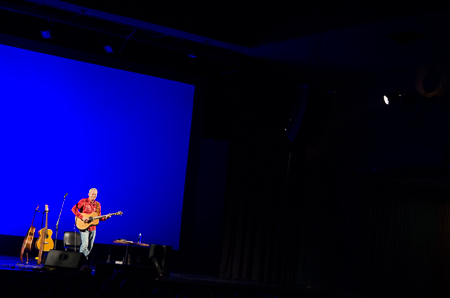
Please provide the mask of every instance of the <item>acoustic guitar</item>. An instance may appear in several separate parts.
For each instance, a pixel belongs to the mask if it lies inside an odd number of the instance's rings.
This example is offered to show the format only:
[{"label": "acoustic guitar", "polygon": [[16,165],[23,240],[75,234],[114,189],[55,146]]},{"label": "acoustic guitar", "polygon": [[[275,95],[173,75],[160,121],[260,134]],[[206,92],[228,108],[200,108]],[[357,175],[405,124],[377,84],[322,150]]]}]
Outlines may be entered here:
[{"label": "acoustic guitar", "polygon": [[87,223],[83,221],[79,218],[75,216],[75,223],[77,228],[82,231],[87,229],[91,226],[95,226],[99,224],[99,219],[111,215],[111,216],[116,215],[122,215],[123,213],[124,212],[120,211],[119,212],[107,214],[107,215],[98,216],[98,213],[94,212],[88,214],[86,213],[81,213],[82,216],[89,219]]},{"label": "acoustic guitar", "polygon": [[23,261],[23,254],[26,250],[27,260],[27,264],[28,262],[28,251],[31,251],[32,249],[32,245],[34,238],[35,232],[35,228],[33,225],[36,213],[38,211],[39,207],[39,205],[38,205],[34,213],[34,215],[32,221],[31,226],[28,230],[27,234],[24,239],[22,247],[20,254],[20,259],[22,263]]},{"label": "acoustic guitar", "polygon": [[51,231],[53,230],[48,229],[48,205],[45,205],[45,214],[46,216],[45,227],[38,232],[40,236],[39,237],[36,241],[36,247],[39,251],[37,264],[41,265],[43,261],[42,256],[42,252],[47,252],[52,249],[53,249],[54,245],[53,241],[51,237],[53,232]]}]

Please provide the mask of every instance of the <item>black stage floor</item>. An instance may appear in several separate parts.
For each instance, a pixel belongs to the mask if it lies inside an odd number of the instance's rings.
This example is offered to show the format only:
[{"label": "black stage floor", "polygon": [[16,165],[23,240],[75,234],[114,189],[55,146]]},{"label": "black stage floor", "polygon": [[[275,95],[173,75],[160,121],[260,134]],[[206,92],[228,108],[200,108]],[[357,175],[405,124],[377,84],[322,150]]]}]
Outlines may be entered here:
[{"label": "black stage floor", "polygon": [[[170,275],[158,280],[149,281],[154,288],[169,288],[173,291],[170,297],[176,298],[196,297],[194,296],[186,296],[190,289],[195,288],[206,288],[211,290],[212,297],[216,298],[220,297],[222,298],[231,297],[235,298],[258,297],[262,298],[327,297],[364,297],[359,295],[315,289],[293,285],[272,284],[247,280],[233,280],[221,279],[216,276],[177,272],[171,272]],[[32,260],[27,264],[20,263],[20,257],[0,256],[0,274],[3,278],[7,277],[22,275],[32,276],[38,274],[46,274],[47,270],[41,266],[37,266],[35,260]],[[142,267],[126,265],[117,265],[101,263],[91,264],[93,278],[101,276],[103,280],[112,278],[113,273],[118,270],[123,271],[133,278],[138,279],[144,277]],[[143,296],[137,296],[127,295],[127,297],[152,297],[151,295]],[[54,274],[65,274],[69,271],[65,271]]]}]

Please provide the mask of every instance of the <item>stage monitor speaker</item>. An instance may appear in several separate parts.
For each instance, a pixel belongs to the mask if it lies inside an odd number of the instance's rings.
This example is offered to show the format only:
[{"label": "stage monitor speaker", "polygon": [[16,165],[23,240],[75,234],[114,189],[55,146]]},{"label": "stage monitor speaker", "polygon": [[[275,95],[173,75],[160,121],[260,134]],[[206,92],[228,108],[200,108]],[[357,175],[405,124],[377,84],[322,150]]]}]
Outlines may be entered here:
[{"label": "stage monitor speaker", "polygon": [[149,260],[156,259],[160,268],[167,274],[169,274],[170,270],[170,264],[171,258],[172,246],[162,245],[151,244],[150,246],[149,255]]},{"label": "stage monitor speaker", "polygon": [[48,254],[44,263],[44,267],[48,269],[53,269],[74,270],[78,270],[85,264],[86,260],[84,254],[75,252],[71,252],[54,250],[49,250]]}]

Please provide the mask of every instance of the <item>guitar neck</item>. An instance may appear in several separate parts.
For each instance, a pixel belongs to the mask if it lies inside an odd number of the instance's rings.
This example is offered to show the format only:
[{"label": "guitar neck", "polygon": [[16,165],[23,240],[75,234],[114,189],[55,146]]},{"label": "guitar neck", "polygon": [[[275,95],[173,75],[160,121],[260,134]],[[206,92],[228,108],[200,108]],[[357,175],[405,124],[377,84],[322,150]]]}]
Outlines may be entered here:
[{"label": "guitar neck", "polygon": [[115,214],[106,214],[108,215],[104,215],[91,218],[94,220],[99,219],[105,217],[109,215],[117,215]]},{"label": "guitar neck", "polygon": [[33,227],[34,221],[36,214],[37,210],[38,212],[39,205],[38,205],[34,213],[31,225],[31,227]]}]

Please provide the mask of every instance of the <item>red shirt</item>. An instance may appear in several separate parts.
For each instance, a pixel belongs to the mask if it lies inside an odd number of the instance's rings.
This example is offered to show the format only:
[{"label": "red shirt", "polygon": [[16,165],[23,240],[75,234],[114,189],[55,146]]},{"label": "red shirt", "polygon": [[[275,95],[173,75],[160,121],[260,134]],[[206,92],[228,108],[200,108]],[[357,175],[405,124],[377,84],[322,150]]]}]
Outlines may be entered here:
[{"label": "red shirt", "polygon": [[[96,200],[92,201],[91,202],[89,198],[86,198],[82,199],[71,209],[75,216],[82,220],[83,216],[80,214],[82,213],[91,214],[89,213],[96,212],[100,217],[101,213],[101,207],[100,203]],[[91,231],[96,230],[96,226],[92,225],[94,226],[91,226],[86,230]],[[101,218],[98,220],[104,221],[105,219],[106,218]]]}]

